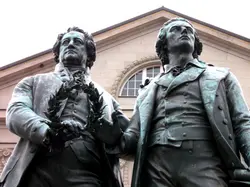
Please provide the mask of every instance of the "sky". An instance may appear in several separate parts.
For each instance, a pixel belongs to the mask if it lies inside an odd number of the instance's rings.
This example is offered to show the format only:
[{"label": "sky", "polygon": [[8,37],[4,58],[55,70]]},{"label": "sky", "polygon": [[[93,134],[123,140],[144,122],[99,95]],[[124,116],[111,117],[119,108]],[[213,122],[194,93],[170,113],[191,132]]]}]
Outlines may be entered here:
[{"label": "sky", "polygon": [[0,34],[1,38],[0,47],[0,67],[14,62],[46,50],[52,48],[58,34],[66,31],[68,27],[77,26],[90,33],[92,33],[134,17],[145,13],[163,6],[170,9],[216,26],[235,33],[245,37],[250,38],[250,24],[249,17],[250,0],[160,0],[72,0],[13,0],[2,0],[0,3]]}]

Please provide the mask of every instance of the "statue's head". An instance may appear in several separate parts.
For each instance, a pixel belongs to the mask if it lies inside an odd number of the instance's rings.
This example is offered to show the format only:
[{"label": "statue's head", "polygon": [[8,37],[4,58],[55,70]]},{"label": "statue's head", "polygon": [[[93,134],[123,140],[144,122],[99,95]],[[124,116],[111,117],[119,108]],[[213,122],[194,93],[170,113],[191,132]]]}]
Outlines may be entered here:
[{"label": "statue's head", "polygon": [[94,41],[91,35],[81,29],[77,27],[73,27],[68,29],[66,33],[59,34],[55,43],[53,47],[54,58],[56,62],[56,63],[61,62],[68,66],[73,65],[79,65],[91,68],[96,58],[96,49]]},{"label": "statue's head", "polygon": [[160,30],[157,38],[156,47],[156,51],[158,56],[161,60],[163,66],[167,64],[169,64],[169,54],[177,52],[186,53],[191,53],[194,58],[198,58],[202,51],[202,44],[200,41],[196,31],[192,25],[189,21],[183,18],[173,18],[166,22]]}]

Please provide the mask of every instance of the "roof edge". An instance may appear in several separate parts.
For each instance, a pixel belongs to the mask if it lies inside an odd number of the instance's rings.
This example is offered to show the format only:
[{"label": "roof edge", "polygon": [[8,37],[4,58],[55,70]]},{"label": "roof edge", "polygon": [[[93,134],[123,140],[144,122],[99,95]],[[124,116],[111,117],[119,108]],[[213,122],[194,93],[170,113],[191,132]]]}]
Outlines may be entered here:
[{"label": "roof edge", "polygon": [[[158,8],[140,15],[124,21],[106,28],[100,30],[92,33],[92,36],[95,36],[103,33],[118,27],[120,26],[131,22],[144,17],[155,13],[163,10],[184,18],[189,19],[187,20],[193,21],[206,26],[212,28],[221,32],[227,34],[245,41],[250,42],[250,38],[248,38],[238,34],[232,32],[221,28],[210,24],[199,20],[181,13],[174,11],[163,6],[159,8]],[[0,71],[14,66],[20,64],[24,62],[35,58],[48,53],[52,51],[52,48],[46,50],[27,57],[9,64],[0,67]]]},{"label": "roof edge", "polygon": [[186,15],[175,11],[167,8],[163,6],[161,7],[156,9],[140,15],[124,21],[106,28],[103,29],[95,32],[91,34],[94,36],[101,34],[108,31],[116,28],[120,26],[131,22],[144,17],[155,13],[164,10],[162,11],[166,11],[176,15],[198,23],[214,29],[226,34],[230,35],[245,41],[250,42],[250,38],[248,38],[238,34],[232,32],[221,28],[208,23],[202,21]]},{"label": "roof edge", "polygon": [[27,61],[38,57],[42,55],[44,55],[52,51],[52,49],[48,49],[44,51],[43,51],[27,57],[22,59],[9,64],[5,65],[1,67],[0,66],[0,71],[3,70],[4,70],[17,65]]}]

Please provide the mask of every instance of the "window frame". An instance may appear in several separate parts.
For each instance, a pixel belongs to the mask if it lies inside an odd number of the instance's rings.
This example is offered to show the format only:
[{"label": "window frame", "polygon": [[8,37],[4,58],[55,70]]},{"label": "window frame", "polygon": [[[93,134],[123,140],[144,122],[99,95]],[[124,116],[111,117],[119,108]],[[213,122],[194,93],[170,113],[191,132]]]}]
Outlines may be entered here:
[{"label": "window frame", "polygon": [[[158,73],[162,73],[163,71],[163,69],[161,65],[157,65],[155,64],[153,65],[147,66],[140,69],[135,72],[130,76],[126,79],[121,87],[120,91],[119,92],[119,96],[117,97],[124,98],[135,98],[139,95],[137,93],[136,97],[134,94],[134,96],[130,95],[126,94],[128,95],[122,95],[122,93],[124,89],[124,88],[130,79],[137,74],[142,71],[142,82],[140,83],[143,83],[147,77],[147,71],[148,69],[157,67],[160,68],[160,72]],[[127,92],[128,94],[128,91]]]}]

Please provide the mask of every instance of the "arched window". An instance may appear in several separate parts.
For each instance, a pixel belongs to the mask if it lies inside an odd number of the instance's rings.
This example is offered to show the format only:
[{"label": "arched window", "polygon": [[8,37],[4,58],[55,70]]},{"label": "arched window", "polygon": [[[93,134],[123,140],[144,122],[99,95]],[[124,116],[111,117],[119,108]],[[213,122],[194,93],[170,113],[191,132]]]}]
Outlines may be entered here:
[{"label": "arched window", "polygon": [[141,70],[140,70],[130,77],[129,79],[124,85],[121,90],[120,95],[120,96],[124,96],[135,97],[138,95],[138,91],[140,84],[142,84],[146,78],[150,78],[154,77],[161,72],[161,70],[160,66],[155,66],[151,67],[145,68]]}]

